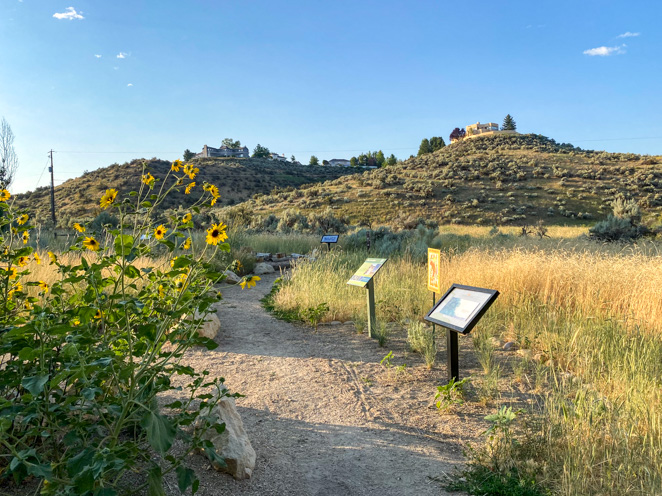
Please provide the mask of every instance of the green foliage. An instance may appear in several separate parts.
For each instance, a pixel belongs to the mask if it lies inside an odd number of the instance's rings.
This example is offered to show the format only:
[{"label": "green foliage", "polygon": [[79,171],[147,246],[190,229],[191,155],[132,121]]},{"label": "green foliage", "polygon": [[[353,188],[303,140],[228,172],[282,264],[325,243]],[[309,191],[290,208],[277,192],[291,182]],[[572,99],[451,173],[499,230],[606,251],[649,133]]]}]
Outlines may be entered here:
[{"label": "green foliage", "polygon": [[253,151],[253,153],[252,157],[255,158],[267,158],[269,157],[271,152],[270,151],[267,147],[257,144]]},{"label": "green foliage", "polygon": [[319,160],[316,156],[312,155],[310,158],[309,163],[309,165],[314,166],[319,165]]},{"label": "green foliage", "polygon": [[195,157],[195,153],[194,153],[188,149],[186,149],[183,154],[183,159],[186,163],[187,162],[191,160]]},{"label": "green foliage", "polygon": [[517,128],[516,123],[512,116],[508,113],[504,119],[501,129],[504,130],[510,130],[515,131]]},{"label": "green foliage", "polygon": [[390,333],[389,325],[387,320],[382,320],[377,321],[374,325],[374,329],[373,331],[377,340],[379,346],[384,347],[388,340]]},{"label": "green foliage", "polygon": [[[30,475],[38,479],[42,494],[112,495],[120,491],[136,494],[148,488],[150,494],[163,494],[163,475],[177,471],[180,489],[198,486],[194,474],[183,465],[193,450],[214,450],[202,436],[212,426],[200,412],[229,394],[220,379],[181,364],[182,356],[195,345],[215,349],[216,343],[197,334],[219,297],[212,287],[224,277],[209,264],[215,251],[230,249],[228,244],[216,244],[201,253],[176,248],[176,241],[187,236],[190,225],[177,218],[169,219],[158,236],[149,218],[155,207],[169,193],[176,189],[176,178],[167,177],[163,194],[157,195],[146,185],[123,201],[112,196],[105,207],[113,211],[118,224],[102,237],[94,233],[94,222],[85,226],[87,231],[71,244],[67,256],[49,255],[53,278],[47,282],[33,279],[37,263],[46,264],[20,238],[35,228],[32,224],[15,222],[24,212],[0,201],[0,295],[0,356],[4,357],[0,379],[0,473],[21,485]],[[188,376],[184,395],[171,383],[172,374]],[[160,409],[156,401],[157,395],[181,397]],[[137,484],[129,482],[125,475],[131,471],[145,474]],[[210,194],[201,197],[199,206],[210,202]],[[156,263],[166,257],[172,257],[172,263]]]},{"label": "green foliage", "polygon": [[278,319],[288,322],[301,322],[302,318],[298,309],[282,309],[276,306],[274,302],[275,297],[285,283],[282,278],[277,278],[274,282],[270,293],[260,300],[264,308],[271,313]]},{"label": "green foliage", "polygon": [[469,381],[468,377],[456,382],[454,377],[445,385],[437,386],[437,392],[434,398],[437,409],[441,412],[446,412],[455,406],[463,404],[465,397],[464,385]]},{"label": "green foliage", "polygon": [[300,315],[303,320],[311,324],[314,328],[316,333],[318,325],[324,317],[329,311],[329,307],[327,303],[320,303],[319,305],[300,310]]},{"label": "green foliage", "polygon": [[388,351],[390,352],[380,361],[380,365],[390,368],[392,366],[391,364],[391,360],[393,357],[393,353],[392,351]]},{"label": "green foliage", "polygon": [[224,138],[222,141],[222,146],[225,146],[229,148],[234,149],[241,148],[242,146],[240,141],[236,139],[236,141],[231,138]]},{"label": "green foliage", "polygon": [[417,320],[411,320],[407,327],[407,340],[410,347],[411,351],[421,354],[425,360],[427,367],[432,368],[435,362],[437,352],[435,340],[435,337],[431,329],[425,324]]},{"label": "green foliage", "polygon": [[432,152],[432,148],[428,139],[424,138],[421,142],[417,155],[417,156],[421,156],[425,154],[430,153]]},{"label": "green foliage", "polygon": [[644,225],[640,225],[641,215],[639,205],[632,199],[627,199],[622,195],[618,195],[612,203],[613,215],[609,215],[606,220],[601,221],[595,224],[589,231],[589,235],[592,239],[609,242],[618,241],[622,241],[626,242],[633,241],[651,233],[651,231]]},{"label": "green foliage", "polygon": [[425,154],[433,152],[439,150],[445,146],[445,143],[442,137],[433,137],[428,140],[427,138],[423,139],[421,143],[417,154],[419,157]]}]

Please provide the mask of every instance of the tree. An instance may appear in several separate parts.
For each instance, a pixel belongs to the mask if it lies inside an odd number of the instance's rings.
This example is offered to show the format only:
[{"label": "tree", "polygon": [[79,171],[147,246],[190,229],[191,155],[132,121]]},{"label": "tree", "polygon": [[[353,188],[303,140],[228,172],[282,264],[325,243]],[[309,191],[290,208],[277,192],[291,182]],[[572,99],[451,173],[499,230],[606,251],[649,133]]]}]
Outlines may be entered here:
[{"label": "tree", "polygon": [[503,124],[501,128],[501,130],[508,130],[515,131],[516,129],[516,123],[512,116],[508,113],[504,119]]},{"label": "tree", "polygon": [[0,124],[0,187],[7,188],[11,185],[18,166],[18,159],[13,145],[15,137],[12,131],[11,127],[3,117],[3,118]]},{"label": "tree", "polygon": [[296,159],[294,155],[292,155],[290,160],[291,160],[292,163],[295,163],[296,161]]},{"label": "tree", "polygon": [[425,137],[421,142],[417,156],[418,155],[419,156],[432,152],[432,149],[429,140]]},{"label": "tree", "polygon": [[442,137],[432,137],[429,142],[430,143],[431,151],[436,151],[444,147],[445,147],[445,142]]},{"label": "tree", "polygon": [[450,137],[451,141],[464,139],[463,138],[465,137],[466,133],[465,129],[461,128],[456,128],[451,132]]},{"label": "tree", "polygon": [[270,156],[270,150],[266,147],[263,146],[259,144],[258,143],[254,149],[252,157],[255,158],[266,158]]},{"label": "tree", "polygon": [[394,154],[391,154],[388,158],[386,162],[386,165],[391,166],[395,165],[397,163],[397,159]]},{"label": "tree", "polygon": [[323,160],[322,163],[322,165],[326,166],[329,165],[329,161],[327,160]]},{"label": "tree", "polygon": [[309,165],[319,165],[319,160],[316,156],[312,155],[310,158]]},{"label": "tree", "polygon": [[351,157],[350,162],[350,166],[355,167],[359,166],[358,165],[358,161],[356,157]]},{"label": "tree", "polygon": [[226,146],[226,147],[235,149],[237,148],[241,148],[241,144],[239,140],[235,141],[233,139],[229,138],[225,138],[222,142],[222,146]]},{"label": "tree", "polygon": [[188,149],[186,149],[183,154],[183,160],[186,162],[190,161],[191,159],[195,157],[195,154]]},{"label": "tree", "polygon": [[380,150],[376,153],[375,158],[378,167],[382,167],[386,164],[386,159],[383,152]]}]

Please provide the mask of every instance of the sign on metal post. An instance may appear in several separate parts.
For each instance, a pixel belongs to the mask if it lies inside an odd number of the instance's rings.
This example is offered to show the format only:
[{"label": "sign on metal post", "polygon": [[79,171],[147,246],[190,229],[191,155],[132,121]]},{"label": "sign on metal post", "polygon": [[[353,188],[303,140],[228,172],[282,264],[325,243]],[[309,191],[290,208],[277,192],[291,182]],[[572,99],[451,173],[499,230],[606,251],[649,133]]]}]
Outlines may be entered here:
[{"label": "sign on metal post", "polygon": [[321,243],[326,243],[328,248],[328,251],[330,251],[330,247],[332,243],[334,244],[338,242],[339,235],[329,235],[327,234],[322,236]]},{"label": "sign on metal post", "polygon": [[367,288],[367,304],[368,326],[368,334],[370,338],[374,337],[376,324],[374,290],[374,282],[373,277],[381,268],[388,259],[368,258],[348,281],[346,284],[361,287]]},{"label": "sign on metal post", "polygon": [[449,290],[443,295],[426,316],[425,320],[446,328],[447,332],[448,372],[450,379],[459,380],[459,358],[458,333],[467,334],[472,330],[480,319],[499,295],[499,291],[482,288],[453,284]]}]

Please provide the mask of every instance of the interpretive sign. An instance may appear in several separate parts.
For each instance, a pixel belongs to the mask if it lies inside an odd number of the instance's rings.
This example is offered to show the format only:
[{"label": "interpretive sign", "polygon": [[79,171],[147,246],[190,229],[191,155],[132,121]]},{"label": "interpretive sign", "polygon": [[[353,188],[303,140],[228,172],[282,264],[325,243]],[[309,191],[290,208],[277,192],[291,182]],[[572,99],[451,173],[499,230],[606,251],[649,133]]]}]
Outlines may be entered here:
[{"label": "interpretive sign", "polygon": [[436,249],[428,248],[428,290],[434,293],[441,293],[440,268],[440,250]]},{"label": "interpretive sign", "polygon": [[324,235],[321,240],[321,243],[337,243],[338,241],[339,235]]},{"label": "interpretive sign", "polygon": [[499,291],[482,288],[453,284],[449,290],[445,293],[427,315],[424,320],[434,323],[463,334],[468,334],[499,295]]},{"label": "interpretive sign", "polygon": [[349,280],[347,284],[361,287],[365,287],[372,278],[379,270],[388,259],[368,258]]}]

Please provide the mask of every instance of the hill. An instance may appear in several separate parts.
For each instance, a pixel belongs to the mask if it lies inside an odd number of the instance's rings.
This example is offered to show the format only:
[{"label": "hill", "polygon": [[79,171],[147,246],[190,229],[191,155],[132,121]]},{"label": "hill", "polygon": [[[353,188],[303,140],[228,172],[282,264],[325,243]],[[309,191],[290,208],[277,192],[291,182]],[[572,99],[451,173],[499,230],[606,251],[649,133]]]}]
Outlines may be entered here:
[{"label": "hill", "polygon": [[[246,200],[259,193],[267,193],[275,189],[290,188],[337,178],[357,171],[339,167],[297,165],[260,159],[203,158],[191,161],[201,170],[195,179],[199,187],[193,189],[190,195],[185,195],[183,191],[171,193],[164,205],[165,209],[191,206],[197,200],[202,190],[200,186],[206,181],[217,185],[221,194],[219,205],[232,205]],[[116,164],[85,173],[80,177],[68,180],[54,189],[58,226],[68,226],[72,222],[93,218],[100,213],[99,199],[107,188],[116,188],[123,195],[139,188],[144,159],[137,159],[120,165]],[[31,214],[37,221],[46,222],[50,217],[50,187],[43,187],[31,192],[17,195],[16,199],[17,205],[30,210]],[[163,160],[145,160],[148,169],[158,180],[164,178],[172,163]]]},{"label": "hill", "polygon": [[441,223],[496,225],[532,224],[542,219],[549,224],[587,224],[604,217],[611,211],[610,203],[619,192],[637,200],[648,217],[657,217],[662,210],[662,157],[583,150],[568,144],[560,144],[544,136],[528,134],[515,136],[499,135],[480,137],[455,143],[435,152],[412,158],[392,166],[340,178],[317,185],[304,186],[296,190],[261,196],[249,201],[243,208],[258,214],[278,214],[286,210],[298,211],[305,215],[330,206],[336,217],[346,217],[352,222],[400,224],[420,218],[436,220]]}]

